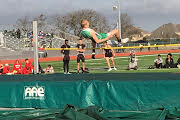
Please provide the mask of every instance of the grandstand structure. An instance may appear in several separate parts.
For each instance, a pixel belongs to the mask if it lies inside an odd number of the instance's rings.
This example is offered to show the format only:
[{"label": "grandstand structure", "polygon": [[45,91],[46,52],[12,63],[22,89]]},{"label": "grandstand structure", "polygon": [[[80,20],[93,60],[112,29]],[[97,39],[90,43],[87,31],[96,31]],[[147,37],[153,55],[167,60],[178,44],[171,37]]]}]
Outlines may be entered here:
[{"label": "grandstand structure", "polygon": [[[10,35],[12,34],[4,33],[2,31],[2,36],[0,36],[1,39],[0,44],[0,60],[5,59],[17,59],[32,58],[33,54],[33,43],[32,39],[30,39],[25,37],[18,39],[17,37]],[[52,38],[50,37],[43,37],[42,39],[38,38],[38,47],[41,48],[59,48],[64,44],[64,40],[67,39],[69,40],[69,44],[72,48],[76,47],[76,41],[80,38],[78,37],[64,32],[64,38],[58,37],[56,36]],[[56,57],[61,55],[59,51],[46,51],[50,54],[47,55],[50,57]],[[85,43],[87,48],[91,47],[91,45],[90,43],[86,41]],[[43,53],[45,51],[39,51],[39,54]],[[76,52],[74,51],[70,54],[74,54]]]}]

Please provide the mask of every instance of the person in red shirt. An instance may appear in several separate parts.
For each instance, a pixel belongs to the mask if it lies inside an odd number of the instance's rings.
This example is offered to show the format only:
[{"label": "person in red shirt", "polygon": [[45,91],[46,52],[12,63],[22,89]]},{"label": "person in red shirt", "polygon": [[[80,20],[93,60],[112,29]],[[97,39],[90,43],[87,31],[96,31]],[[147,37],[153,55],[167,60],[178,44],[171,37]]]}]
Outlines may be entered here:
[{"label": "person in red shirt", "polygon": [[0,64],[0,75],[3,74],[3,68],[4,68],[3,64]]},{"label": "person in red shirt", "polygon": [[7,64],[6,63],[3,69],[3,74],[6,74],[11,73],[10,70],[10,66]]},{"label": "person in red shirt", "polygon": [[22,68],[22,66],[19,60],[16,60],[14,65],[13,66],[12,72],[15,74],[21,74]]},{"label": "person in red shirt", "polygon": [[31,69],[27,66],[26,65],[23,69],[22,74],[23,74],[27,75],[32,73]]},{"label": "person in red shirt", "polygon": [[30,59],[25,59],[25,67],[23,69],[22,74],[30,74],[34,72],[34,68],[31,62],[31,61],[28,60]]}]

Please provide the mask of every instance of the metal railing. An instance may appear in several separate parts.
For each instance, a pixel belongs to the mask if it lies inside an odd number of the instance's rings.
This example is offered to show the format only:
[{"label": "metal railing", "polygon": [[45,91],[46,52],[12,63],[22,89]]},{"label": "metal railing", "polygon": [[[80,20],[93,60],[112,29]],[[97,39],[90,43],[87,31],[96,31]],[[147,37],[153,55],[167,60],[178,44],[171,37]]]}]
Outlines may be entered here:
[{"label": "metal railing", "polygon": [[[67,35],[66,35],[65,39],[56,37],[57,38],[48,38],[44,37],[43,39],[39,39],[38,42],[38,46],[41,48],[59,48],[64,44],[64,40],[67,39],[69,40],[69,43],[71,47],[76,47],[77,41],[77,37],[72,36],[72,39],[70,34],[69,34]],[[4,47],[9,48],[15,50],[20,50],[25,49],[23,50],[29,49],[27,50],[33,49],[33,43],[32,39],[24,38],[19,39],[11,36],[9,35],[4,35]],[[149,43],[141,43],[129,42],[122,45],[122,46],[126,47],[135,46],[141,46],[158,45],[176,44],[180,44],[180,40],[178,39],[169,39],[169,40],[162,41],[164,40],[158,41],[153,40],[149,40],[148,39]],[[83,40],[86,45],[87,48],[91,48],[92,47],[91,42],[90,40]],[[113,44],[113,47],[117,47],[119,45],[117,44]]]}]

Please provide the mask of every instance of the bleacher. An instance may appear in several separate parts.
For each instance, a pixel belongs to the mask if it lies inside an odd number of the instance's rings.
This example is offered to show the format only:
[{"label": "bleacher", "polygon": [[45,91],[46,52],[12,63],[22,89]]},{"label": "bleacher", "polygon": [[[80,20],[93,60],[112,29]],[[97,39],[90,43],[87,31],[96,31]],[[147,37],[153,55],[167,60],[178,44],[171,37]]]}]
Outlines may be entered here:
[{"label": "bleacher", "polygon": [[[27,38],[21,38],[19,39],[15,37],[10,34],[4,34],[3,40],[3,44],[1,46],[1,52],[0,59],[17,59],[32,58],[33,56],[33,43],[31,39]],[[56,38],[45,37],[42,39],[38,39],[38,47],[41,48],[59,48],[64,44],[64,40],[66,39],[55,37]],[[58,51],[48,51],[46,52],[51,53],[47,55],[49,56],[47,57],[53,57],[60,56],[60,52]],[[75,47],[77,43],[75,42],[71,39],[69,42],[69,44],[71,47]],[[39,54],[43,53],[43,51],[39,51]],[[71,53],[74,54],[74,52]]]}]

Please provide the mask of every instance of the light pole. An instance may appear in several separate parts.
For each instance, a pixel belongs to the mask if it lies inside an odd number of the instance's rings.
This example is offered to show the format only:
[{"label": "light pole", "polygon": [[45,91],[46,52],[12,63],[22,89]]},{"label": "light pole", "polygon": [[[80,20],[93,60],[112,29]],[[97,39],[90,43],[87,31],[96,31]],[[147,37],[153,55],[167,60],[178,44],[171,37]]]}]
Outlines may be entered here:
[{"label": "light pole", "polygon": [[113,10],[116,11],[118,8],[118,29],[120,36],[120,38],[122,38],[121,31],[121,17],[120,4],[120,0],[118,0],[118,5],[117,6],[113,6]]}]

